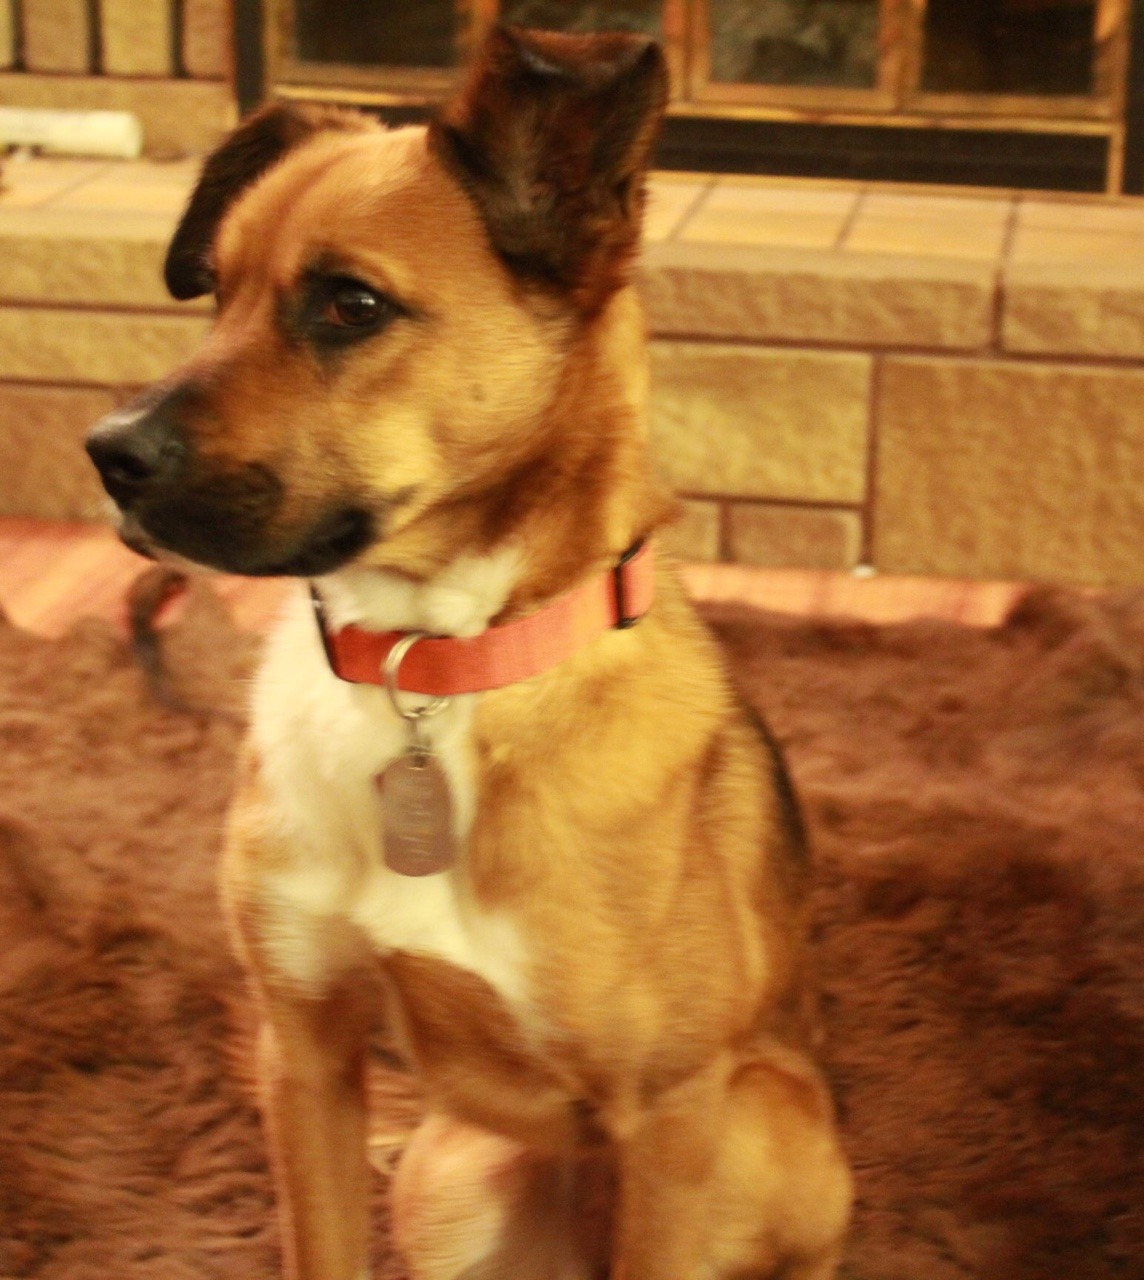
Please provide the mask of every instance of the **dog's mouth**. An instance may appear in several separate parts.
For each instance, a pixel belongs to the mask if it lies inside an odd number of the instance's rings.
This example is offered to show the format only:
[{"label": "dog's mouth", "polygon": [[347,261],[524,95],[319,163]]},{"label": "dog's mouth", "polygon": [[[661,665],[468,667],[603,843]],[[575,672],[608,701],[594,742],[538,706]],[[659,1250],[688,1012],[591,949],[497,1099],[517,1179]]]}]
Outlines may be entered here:
[{"label": "dog's mouth", "polygon": [[227,533],[224,521],[213,525],[189,524],[177,519],[168,508],[140,514],[130,511],[124,512],[119,531],[120,540],[135,552],[153,559],[165,551],[207,567],[244,576],[267,576],[311,577],[327,574],[345,566],[377,538],[376,522],[372,512],[363,507],[351,506],[336,510],[321,519],[288,552],[267,551],[260,538]]}]

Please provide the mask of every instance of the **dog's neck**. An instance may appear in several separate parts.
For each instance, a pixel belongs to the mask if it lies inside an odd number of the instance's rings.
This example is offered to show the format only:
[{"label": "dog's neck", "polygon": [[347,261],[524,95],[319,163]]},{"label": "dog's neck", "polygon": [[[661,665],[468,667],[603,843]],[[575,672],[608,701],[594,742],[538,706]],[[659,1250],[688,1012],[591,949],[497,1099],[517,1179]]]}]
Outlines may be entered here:
[{"label": "dog's neck", "polygon": [[318,586],[330,625],[335,629],[352,624],[374,631],[415,630],[437,635],[468,637],[481,633],[504,608],[520,575],[520,555],[513,548],[505,547],[487,554],[461,555],[442,572],[428,581],[417,581],[392,571],[365,567],[351,567],[319,579]]},{"label": "dog's neck", "polygon": [[643,317],[633,290],[625,288],[581,335],[567,361],[567,373],[549,406],[542,432],[545,449],[483,491],[432,514],[419,531],[433,562],[414,571],[382,565],[353,567],[325,577],[318,584],[332,627],[355,624],[371,630],[420,630],[439,635],[472,636],[496,622],[534,611],[593,574],[607,571],[636,540],[646,536],[672,512],[669,492],[651,477],[647,451],[647,364]]}]

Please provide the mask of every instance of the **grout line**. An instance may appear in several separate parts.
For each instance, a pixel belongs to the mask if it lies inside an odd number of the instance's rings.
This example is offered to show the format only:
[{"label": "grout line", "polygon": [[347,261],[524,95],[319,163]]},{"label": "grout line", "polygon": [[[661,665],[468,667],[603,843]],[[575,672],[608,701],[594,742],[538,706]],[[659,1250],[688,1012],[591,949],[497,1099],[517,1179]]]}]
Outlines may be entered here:
[{"label": "grout line", "polygon": [[992,330],[990,348],[993,352],[1004,353],[1004,321],[1007,295],[1006,288],[1008,274],[1021,208],[1022,199],[1019,194],[1013,200],[1004,230],[995,277],[992,305]]},{"label": "grout line", "polygon": [[[186,303],[180,303],[173,299],[168,303],[133,304],[129,303],[33,300],[0,296],[0,311],[40,311],[88,315],[125,316],[137,316],[142,318],[211,320],[213,312],[209,307],[198,306],[188,309]],[[6,380],[0,372],[0,381]]]},{"label": "grout line", "polygon": [[694,344],[703,346],[744,348],[759,351],[793,352],[809,354],[841,354],[870,357],[926,358],[944,361],[970,361],[1027,365],[1070,366],[1080,371],[1088,368],[1122,370],[1140,369],[1141,355],[1106,356],[1089,353],[1072,353],[1029,351],[992,352],[980,346],[946,347],[931,347],[911,345],[860,345],[854,342],[832,341],[809,337],[744,336],[713,334],[709,332],[652,331],[652,342]]},{"label": "grout line", "polygon": [[844,219],[836,238],[833,248],[837,251],[843,250],[866,202],[869,187],[864,186],[856,193],[856,197],[850,211]]},{"label": "grout line", "polygon": [[879,434],[882,392],[883,361],[880,355],[875,354],[872,364],[868,397],[866,469],[866,491],[863,506],[863,524],[859,563],[866,565],[874,565],[874,534],[877,494],[877,478],[879,459]]},{"label": "grout line", "polygon": [[681,488],[673,490],[680,499],[695,501],[711,501],[725,504],[764,505],[828,512],[862,512],[863,500],[851,502],[801,498],[781,497],[706,490],[700,491]]}]

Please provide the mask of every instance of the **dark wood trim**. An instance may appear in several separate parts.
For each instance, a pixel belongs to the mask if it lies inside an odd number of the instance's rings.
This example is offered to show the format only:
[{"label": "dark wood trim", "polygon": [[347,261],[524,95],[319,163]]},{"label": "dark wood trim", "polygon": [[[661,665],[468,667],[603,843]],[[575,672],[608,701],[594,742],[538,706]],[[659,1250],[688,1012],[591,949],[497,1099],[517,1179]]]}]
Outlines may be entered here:
[{"label": "dark wood trim", "polygon": [[24,41],[23,0],[11,0],[12,45],[12,71],[24,71]]},{"label": "dark wood trim", "polygon": [[264,39],[264,0],[232,0],[233,34],[235,57],[235,94],[241,115],[246,114],[262,102],[267,93]]},{"label": "dark wood trim", "polygon": [[679,117],[668,118],[655,162],[660,168],[697,171],[1093,192],[1105,190],[1109,148],[1107,137],[1050,132],[890,127]]},{"label": "dark wood trim", "polygon": [[87,39],[87,67],[88,73],[97,75],[103,73],[102,8],[99,0],[87,0],[86,7]]},{"label": "dark wood trim", "polygon": [[1129,16],[1129,44],[1125,112],[1125,142],[1123,190],[1126,194],[1144,195],[1144,0],[1133,0]]},{"label": "dark wood trim", "polygon": [[184,0],[169,0],[168,17],[169,54],[173,76],[177,78],[186,78],[187,74],[183,51],[185,17]]}]

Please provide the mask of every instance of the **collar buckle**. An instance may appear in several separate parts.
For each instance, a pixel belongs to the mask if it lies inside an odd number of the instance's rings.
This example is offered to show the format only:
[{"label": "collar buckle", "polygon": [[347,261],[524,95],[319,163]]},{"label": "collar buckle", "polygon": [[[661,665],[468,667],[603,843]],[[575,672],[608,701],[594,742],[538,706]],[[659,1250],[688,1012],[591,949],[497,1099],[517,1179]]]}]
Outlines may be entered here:
[{"label": "collar buckle", "polygon": [[645,540],[640,538],[626,550],[612,569],[612,573],[616,618],[614,629],[623,630],[630,629],[640,621],[642,614],[628,614],[628,593],[626,581],[626,567],[633,561],[643,548]]}]

